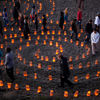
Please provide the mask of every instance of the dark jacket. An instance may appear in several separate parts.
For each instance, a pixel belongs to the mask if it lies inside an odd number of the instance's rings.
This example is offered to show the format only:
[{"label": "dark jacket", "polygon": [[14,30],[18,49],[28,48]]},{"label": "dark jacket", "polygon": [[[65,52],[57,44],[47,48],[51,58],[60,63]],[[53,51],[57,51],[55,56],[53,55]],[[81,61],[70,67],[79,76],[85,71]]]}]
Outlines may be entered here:
[{"label": "dark jacket", "polygon": [[61,75],[65,77],[65,78],[69,78],[70,76],[70,72],[68,67],[67,58],[63,57],[61,60],[60,64],[61,70]]},{"label": "dark jacket", "polygon": [[73,31],[77,31],[76,23],[74,21],[72,24],[72,29]]},{"label": "dark jacket", "polygon": [[28,39],[28,33],[30,33],[30,32],[27,21],[25,21],[24,24],[24,33],[25,39]]},{"label": "dark jacket", "polygon": [[17,10],[14,6],[13,13],[13,18],[15,19],[19,17],[19,15]]},{"label": "dark jacket", "polygon": [[20,23],[20,28],[23,29],[24,25],[24,17],[23,16],[21,17],[19,23],[20,21],[19,25]]},{"label": "dark jacket", "polygon": [[44,17],[43,20],[43,25],[46,25],[46,17]]},{"label": "dark jacket", "polygon": [[15,5],[18,9],[20,9],[20,5],[19,1],[17,1],[16,0]]},{"label": "dark jacket", "polygon": [[86,33],[87,33],[91,34],[93,30],[92,25],[92,23],[90,24],[91,23],[87,23],[86,28]]},{"label": "dark jacket", "polygon": [[60,15],[60,20],[59,24],[62,25],[64,22],[64,15],[62,15],[64,14]]}]

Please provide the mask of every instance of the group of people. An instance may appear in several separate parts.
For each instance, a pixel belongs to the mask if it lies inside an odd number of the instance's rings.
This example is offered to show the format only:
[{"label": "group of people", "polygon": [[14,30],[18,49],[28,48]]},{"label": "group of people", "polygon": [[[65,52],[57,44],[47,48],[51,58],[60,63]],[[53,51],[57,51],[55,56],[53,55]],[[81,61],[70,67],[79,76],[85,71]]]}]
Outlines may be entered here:
[{"label": "group of people", "polygon": [[[91,39],[92,52],[93,56],[96,54],[100,38],[99,32],[100,18],[100,13],[98,12],[96,17],[95,18],[95,23],[94,21],[95,27],[96,28],[92,28],[92,20],[88,20],[90,21],[86,24],[86,30],[85,28],[86,33],[86,37],[84,41],[84,43],[86,43],[90,42]],[[23,30],[24,32],[25,39],[28,39],[28,33],[30,33],[28,17],[26,15],[24,18],[22,13],[21,13],[19,0],[17,0],[15,3],[15,5],[13,9],[13,15],[14,21],[11,25],[12,28],[14,24],[17,23],[17,26],[21,28],[22,32]],[[64,56],[60,54],[57,56],[60,61],[61,73],[60,80],[61,78],[61,84],[58,86],[63,87],[64,87],[64,82],[66,82],[71,88],[73,87],[73,83],[67,79],[70,77],[70,72],[68,67],[67,58],[63,57]],[[13,58],[13,51],[12,53],[11,48],[7,47],[5,50],[7,53],[5,57],[5,61],[4,65],[6,66],[6,71],[8,75],[11,79],[11,82],[13,82],[15,78],[14,79],[13,70],[14,63]],[[84,6],[83,4],[84,0],[79,0],[79,9],[77,15],[77,19],[73,19],[72,23],[71,40],[73,37],[74,33],[76,34],[75,39],[78,40],[77,25],[79,25],[79,29],[81,29],[82,17],[81,4],[82,2],[82,7],[84,10]],[[38,14],[36,10],[35,9],[35,5],[33,5],[31,10],[31,14],[30,19],[31,17],[30,26],[31,27],[32,25],[33,19],[35,24],[35,29],[37,32],[38,28],[38,18],[37,14]],[[65,12],[60,12],[60,15],[59,26],[61,30],[62,31],[63,31],[63,27],[64,21],[68,22],[68,10],[67,8],[63,11]],[[4,27],[6,27],[8,23],[8,19],[7,8],[4,8],[3,13]],[[47,28],[46,27],[46,19],[45,14],[42,15],[42,20],[44,32]],[[0,50],[0,62],[1,60],[2,53]],[[0,32],[3,36],[2,28],[0,28]],[[2,27],[2,24],[0,20],[0,27]],[[19,16],[20,20],[18,18]],[[0,73],[1,75],[1,70]]]}]

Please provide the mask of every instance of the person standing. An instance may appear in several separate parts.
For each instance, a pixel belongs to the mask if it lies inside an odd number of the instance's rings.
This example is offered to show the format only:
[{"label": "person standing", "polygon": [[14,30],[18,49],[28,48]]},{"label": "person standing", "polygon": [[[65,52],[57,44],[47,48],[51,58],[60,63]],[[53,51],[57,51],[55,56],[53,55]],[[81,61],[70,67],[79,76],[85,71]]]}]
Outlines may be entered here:
[{"label": "person standing", "polygon": [[100,39],[100,36],[96,29],[93,29],[93,31],[91,35],[91,40],[92,52],[93,57],[96,53],[98,48],[98,47]]},{"label": "person standing", "polygon": [[30,32],[28,24],[28,17],[25,17],[24,24],[24,35],[25,39],[28,39],[28,35]]},{"label": "person standing", "polygon": [[85,28],[86,32],[86,38],[84,42],[85,43],[89,42],[91,34],[93,30],[92,25],[92,20],[90,20],[86,25],[86,30]]},{"label": "person standing", "polygon": [[3,13],[4,26],[5,27],[6,27],[8,23],[8,19],[7,8],[4,8]]},{"label": "person standing", "polygon": [[[0,49],[0,63],[1,61],[2,53]],[[0,76],[1,74],[1,68],[0,70]]]},{"label": "person standing", "polygon": [[80,24],[79,25],[80,30],[81,28],[82,17],[82,13],[80,7],[78,10],[77,17],[77,21],[76,25]]},{"label": "person standing", "polygon": [[46,29],[46,18],[44,13],[42,17],[43,17],[42,23],[43,23],[44,32]]},{"label": "person standing", "polygon": [[68,67],[67,58],[63,57],[63,55],[59,54],[57,57],[60,62],[61,74],[60,75],[61,85],[60,83],[59,87],[64,87],[64,82],[65,82],[72,88],[73,87],[73,83],[67,79],[70,77],[70,72]]},{"label": "person standing", "polygon": [[74,18],[72,24],[72,28],[71,39],[72,39],[74,32],[76,35],[76,40],[78,40],[77,36],[78,38],[78,36],[76,23],[77,20],[75,19]]},{"label": "person standing", "polygon": [[97,12],[97,16],[95,18],[95,23],[94,21],[95,27],[99,33],[99,31],[100,19],[100,12]]},{"label": "person standing", "polygon": [[67,23],[68,19],[68,11],[67,7],[64,11],[64,19]]},{"label": "person standing", "polygon": [[62,12],[60,12],[60,17],[59,26],[61,30],[62,32],[63,30],[64,18],[64,13]]},{"label": "person standing", "polygon": [[14,21],[11,26],[13,26],[17,21],[17,26],[19,26],[19,22],[18,18],[19,16],[17,8],[17,7],[16,5],[13,9],[13,15]]},{"label": "person standing", "polygon": [[3,29],[2,25],[2,21],[0,19],[0,32],[3,37],[3,34],[2,29]]},{"label": "person standing", "polygon": [[79,0],[79,8],[81,8],[81,3],[82,5],[82,9],[84,9],[84,0]]},{"label": "person standing", "polygon": [[15,78],[14,77],[13,69],[14,65],[13,52],[13,50],[12,52],[10,47],[6,47],[5,50],[7,53],[5,57],[5,61],[4,65],[6,66],[6,71],[11,80],[11,82],[13,82]]}]

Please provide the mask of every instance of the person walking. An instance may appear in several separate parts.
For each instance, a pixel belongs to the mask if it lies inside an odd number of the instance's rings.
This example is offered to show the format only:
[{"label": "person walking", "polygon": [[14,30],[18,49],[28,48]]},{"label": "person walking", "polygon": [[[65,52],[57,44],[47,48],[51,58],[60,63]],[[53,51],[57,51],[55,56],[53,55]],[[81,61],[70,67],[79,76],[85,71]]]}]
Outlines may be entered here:
[{"label": "person walking", "polygon": [[97,12],[97,16],[95,18],[95,23],[94,21],[95,27],[99,33],[99,31],[100,19],[100,12]]},{"label": "person walking", "polygon": [[60,62],[61,73],[60,76],[61,83],[60,83],[59,87],[64,87],[64,82],[65,82],[72,88],[73,87],[73,83],[67,79],[70,77],[70,72],[68,67],[67,58],[63,57],[63,55],[59,54],[57,57]]},{"label": "person walking", "polygon": [[2,31],[3,27],[2,26],[2,22],[0,18],[0,32],[3,37],[3,32]]},{"label": "person walking", "polygon": [[98,47],[100,39],[100,36],[96,29],[93,29],[93,31],[91,35],[91,40],[92,52],[93,57],[97,52]]},{"label": "person walking", "polygon": [[42,23],[43,23],[44,32],[46,29],[46,18],[44,13],[42,17],[43,17]]},{"label": "person walking", "polygon": [[59,26],[61,30],[62,32],[63,30],[64,18],[64,13],[62,12],[60,12],[60,17]]},{"label": "person walking", "polygon": [[80,24],[79,25],[80,30],[81,29],[82,17],[82,13],[80,7],[78,10],[77,17],[77,21],[76,25]]},{"label": "person walking", "polygon": [[[1,62],[2,53],[0,49],[0,51],[0,64]],[[0,77],[1,75],[1,68],[0,70]]]},{"label": "person walking", "polygon": [[5,57],[5,61],[4,65],[6,66],[6,71],[11,80],[11,82],[13,82],[15,78],[14,79],[14,74],[13,69],[14,65],[13,52],[13,50],[12,52],[10,47],[6,47],[5,50],[7,53]]},{"label": "person walking", "polygon": [[28,24],[28,17],[25,17],[24,24],[24,35],[25,39],[28,39],[28,35],[30,32]]},{"label": "person walking", "polygon": [[84,42],[84,43],[88,43],[90,39],[91,34],[93,30],[92,25],[92,20],[88,20],[90,21],[86,24],[86,29],[85,27],[86,33],[86,38]]},{"label": "person walking", "polygon": [[82,9],[84,9],[84,0],[79,0],[79,6],[77,7],[81,8],[81,3],[82,5]]},{"label": "person walking", "polygon": [[67,7],[64,11],[64,19],[67,23],[68,19],[68,11]]},{"label": "person walking", "polygon": [[8,19],[7,8],[4,8],[3,13],[4,26],[5,27],[6,27],[8,23]]},{"label": "person walking", "polygon": [[75,19],[73,19],[72,24],[72,29],[71,38],[71,40],[75,32],[76,36],[76,40],[78,40],[78,36],[76,23],[77,20]]},{"label": "person walking", "polygon": [[18,18],[19,16],[17,8],[17,7],[16,5],[13,9],[13,15],[14,21],[11,26],[13,26],[17,21],[17,26],[19,26],[19,22]]}]

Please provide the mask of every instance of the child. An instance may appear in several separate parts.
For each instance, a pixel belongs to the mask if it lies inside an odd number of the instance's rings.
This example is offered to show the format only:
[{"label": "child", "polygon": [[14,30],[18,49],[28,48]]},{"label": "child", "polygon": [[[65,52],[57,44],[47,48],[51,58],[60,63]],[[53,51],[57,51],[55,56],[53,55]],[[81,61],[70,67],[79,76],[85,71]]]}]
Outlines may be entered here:
[{"label": "child", "polygon": [[43,15],[42,18],[43,16],[43,21],[42,21],[44,29],[45,32],[46,28],[46,26],[45,28],[46,24],[46,18],[44,13]]}]

